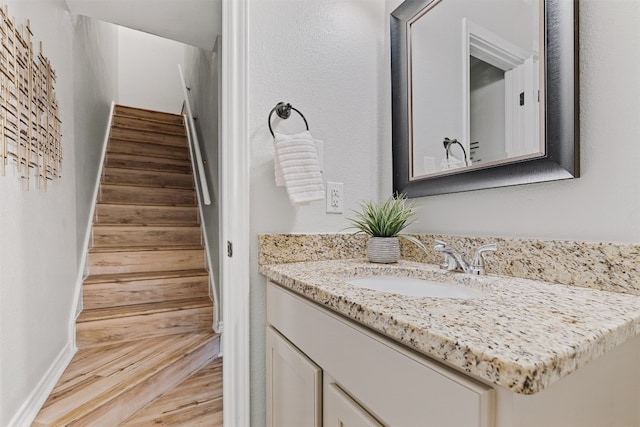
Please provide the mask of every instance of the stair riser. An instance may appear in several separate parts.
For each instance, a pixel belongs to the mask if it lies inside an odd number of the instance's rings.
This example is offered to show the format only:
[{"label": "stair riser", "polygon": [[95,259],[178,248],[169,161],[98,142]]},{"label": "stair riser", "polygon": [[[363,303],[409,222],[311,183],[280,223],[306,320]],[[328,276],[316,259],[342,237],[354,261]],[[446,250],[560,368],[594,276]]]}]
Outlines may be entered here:
[{"label": "stair riser", "polygon": [[93,247],[103,247],[150,246],[154,247],[168,245],[194,246],[202,243],[200,227],[161,227],[101,226],[93,226],[92,239]]},{"label": "stair riser", "polygon": [[132,129],[112,127],[110,135],[111,138],[162,145],[167,146],[182,147],[187,148],[187,140],[186,135],[178,135]]},{"label": "stair riser", "polygon": [[187,160],[169,159],[153,157],[144,157],[137,155],[131,155],[115,153],[108,153],[105,159],[105,167],[124,168],[153,171],[159,171],[188,174],[191,173],[191,163]]},{"label": "stair riser", "polygon": [[163,369],[134,388],[120,395],[81,417],[66,425],[71,426],[113,427],[120,424],[151,402],[176,386],[211,361],[219,352],[219,340],[213,340],[205,345],[191,352],[171,365]]},{"label": "stair riser", "polygon": [[115,108],[115,114],[119,116],[126,116],[135,117],[152,120],[165,122],[175,124],[179,124],[183,123],[183,118],[179,115],[168,113],[153,111],[135,108],[125,106],[117,105]]},{"label": "stair riser", "polygon": [[88,254],[88,271],[90,275],[112,274],[180,270],[200,269],[205,267],[204,250],[201,249],[193,250],[144,251],[126,252],[101,252]]},{"label": "stair riser", "polygon": [[199,215],[197,207],[175,207],[124,205],[118,205],[96,204],[95,224],[146,224],[150,225],[157,224],[199,224]]},{"label": "stair riser", "polygon": [[112,307],[159,302],[169,300],[177,300],[209,296],[208,281],[208,276],[174,278],[120,282],[114,282],[85,285],[83,289],[83,310],[88,310],[97,308]]},{"label": "stair riser", "polygon": [[76,341],[79,348],[83,348],[89,346],[109,344],[114,342],[131,341],[168,335],[202,331],[211,328],[213,320],[213,309],[211,305],[205,307],[163,312],[137,316],[132,316],[77,323],[76,329]]},{"label": "stair riser", "polygon": [[148,156],[162,158],[185,160],[189,160],[189,153],[187,147],[176,147],[163,145],[143,143],[139,142],[125,141],[111,138],[109,144],[108,149],[108,153],[114,153],[136,155],[148,157]]},{"label": "stair riser", "polygon": [[113,118],[113,125],[122,128],[128,128],[156,132],[160,132],[184,135],[184,124],[176,124],[159,121],[148,119],[141,119],[133,117],[115,115]]},{"label": "stair riser", "polygon": [[182,174],[162,172],[144,171],[129,169],[122,169],[107,167],[104,171],[102,182],[107,184],[126,185],[134,185],[152,187],[181,188],[188,189],[194,189],[193,177],[189,174]]},{"label": "stair riser", "polygon": [[103,185],[100,186],[100,193],[99,202],[103,203],[120,204],[133,204],[154,205],[177,206],[195,206],[196,200],[196,196],[194,190],[155,188]]}]

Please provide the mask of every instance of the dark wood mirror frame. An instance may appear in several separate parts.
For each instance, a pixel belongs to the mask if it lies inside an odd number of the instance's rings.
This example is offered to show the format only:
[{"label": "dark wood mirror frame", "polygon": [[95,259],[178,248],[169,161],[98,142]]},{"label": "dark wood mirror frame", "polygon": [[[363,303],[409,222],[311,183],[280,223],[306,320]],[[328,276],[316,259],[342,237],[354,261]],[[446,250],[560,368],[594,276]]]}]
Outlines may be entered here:
[{"label": "dark wood mirror frame", "polygon": [[542,157],[474,170],[410,180],[410,125],[407,35],[408,21],[435,0],[405,0],[391,15],[392,132],[393,158],[393,192],[404,193],[409,197],[417,197],[573,178],[579,177],[579,108],[578,75],[578,4],[576,0],[544,0],[545,60],[544,68],[545,102],[545,132],[546,154]]}]

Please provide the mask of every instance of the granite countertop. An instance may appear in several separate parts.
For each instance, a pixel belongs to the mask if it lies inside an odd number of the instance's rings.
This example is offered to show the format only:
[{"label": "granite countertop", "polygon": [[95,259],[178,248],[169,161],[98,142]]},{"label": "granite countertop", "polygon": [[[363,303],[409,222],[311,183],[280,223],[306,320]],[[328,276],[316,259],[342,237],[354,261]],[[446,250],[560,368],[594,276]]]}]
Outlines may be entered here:
[{"label": "granite countertop", "polygon": [[[271,280],[420,352],[473,375],[521,394],[534,394],[634,336],[640,334],[640,296],[499,276],[472,276],[459,273],[447,273],[432,265],[407,261],[389,265],[372,264],[365,261],[352,259],[260,265],[260,272]],[[385,274],[430,279],[482,290],[483,296],[471,299],[412,297],[358,288],[345,283],[344,278]]]}]

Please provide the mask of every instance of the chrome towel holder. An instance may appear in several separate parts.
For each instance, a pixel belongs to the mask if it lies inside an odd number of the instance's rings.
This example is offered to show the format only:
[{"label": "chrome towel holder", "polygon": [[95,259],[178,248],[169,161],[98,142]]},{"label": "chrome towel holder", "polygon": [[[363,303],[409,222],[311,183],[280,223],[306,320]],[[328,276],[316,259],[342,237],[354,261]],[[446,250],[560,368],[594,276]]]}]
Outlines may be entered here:
[{"label": "chrome towel holder", "polygon": [[309,126],[307,121],[304,115],[300,111],[295,108],[289,103],[280,102],[270,111],[268,118],[268,124],[271,135],[275,137],[271,124],[271,119],[274,112],[276,112],[277,116],[283,119],[288,119],[291,114],[291,110],[295,111],[301,116],[304,121],[307,131],[309,130]]}]

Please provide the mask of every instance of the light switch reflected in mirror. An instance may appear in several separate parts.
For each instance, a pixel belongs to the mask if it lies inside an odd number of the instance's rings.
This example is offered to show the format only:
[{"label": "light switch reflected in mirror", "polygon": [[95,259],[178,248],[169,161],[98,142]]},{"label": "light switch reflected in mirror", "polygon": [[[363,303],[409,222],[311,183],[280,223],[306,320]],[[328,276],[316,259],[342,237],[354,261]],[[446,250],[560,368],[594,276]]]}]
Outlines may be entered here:
[{"label": "light switch reflected in mirror", "polygon": [[410,179],[482,168],[509,162],[545,156],[544,139],[540,137],[542,111],[540,90],[544,87],[544,72],[540,72],[543,42],[540,17],[542,5],[540,0],[436,0],[408,21],[407,34],[409,59],[410,117]]}]

